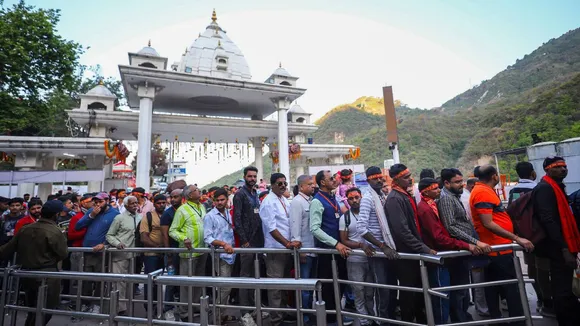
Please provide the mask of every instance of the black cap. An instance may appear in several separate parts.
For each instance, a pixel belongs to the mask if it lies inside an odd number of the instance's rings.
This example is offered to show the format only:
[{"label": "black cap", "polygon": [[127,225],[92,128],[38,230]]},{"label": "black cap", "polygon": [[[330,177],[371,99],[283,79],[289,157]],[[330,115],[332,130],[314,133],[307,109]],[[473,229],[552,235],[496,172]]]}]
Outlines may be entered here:
[{"label": "black cap", "polygon": [[49,217],[58,214],[64,210],[64,206],[62,202],[57,200],[57,201],[52,200],[54,201],[47,201],[43,206],[41,210],[42,217],[43,216]]},{"label": "black cap", "polygon": [[371,166],[366,170],[366,174],[367,178],[374,175],[381,174],[382,174],[382,170],[378,167],[374,166]]},{"label": "black cap", "polygon": [[141,187],[137,187],[133,189],[132,192],[133,193],[138,193],[145,194],[145,189]]}]

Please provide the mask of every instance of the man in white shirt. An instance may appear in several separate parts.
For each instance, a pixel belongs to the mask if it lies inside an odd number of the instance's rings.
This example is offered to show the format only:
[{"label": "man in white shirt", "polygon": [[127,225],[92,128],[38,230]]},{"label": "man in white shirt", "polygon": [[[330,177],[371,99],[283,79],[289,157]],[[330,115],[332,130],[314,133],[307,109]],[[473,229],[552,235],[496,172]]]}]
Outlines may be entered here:
[{"label": "man in white shirt", "polygon": [[460,200],[463,205],[466,212],[467,217],[471,220],[472,220],[470,205],[469,203],[471,192],[475,185],[475,183],[479,181],[477,178],[469,178],[467,181],[462,193],[460,197]]},{"label": "man in white shirt", "polygon": [[[289,202],[283,195],[287,188],[286,177],[280,173],[274,173],[271,177],[272,190],[261,203],[260,208],[260,214],[265,241],[264,248],[292,249],[301,247],[301,242],[297,241],[290,241],[289,208]],[[275,254],[267,253],[265,257],[266,271],[267,277],[276,278],[281,278],[289,275],[290,258],[290,254]],[[282,290],[268,290],[268,297],[269,307],[278,308],[282,306]],[[282,321],[284,314],[280,312],[274,312],[270,315],[272,324],[276,324]]]},{"label": "man in white shirt", "polygon": [[[309,208],[312,196],[314,192],[314,181],[312,177],[307,175],[303,175],[297,178],[298,193],[291,202],[289,210],[290,218],[290,227],[291,241],[296,241],[301,242],[303,247],[308,248],[314,248],[314,238],[310,229],[310,213]],[[300,278],[311,278],[315,259],[315,254],[300,254],[300,269],[299,274]],[[302,291],[302,307],[310,309],[312,306],[312,291]],[[306,323],[310,318],[305,313],[304,318]]]}]

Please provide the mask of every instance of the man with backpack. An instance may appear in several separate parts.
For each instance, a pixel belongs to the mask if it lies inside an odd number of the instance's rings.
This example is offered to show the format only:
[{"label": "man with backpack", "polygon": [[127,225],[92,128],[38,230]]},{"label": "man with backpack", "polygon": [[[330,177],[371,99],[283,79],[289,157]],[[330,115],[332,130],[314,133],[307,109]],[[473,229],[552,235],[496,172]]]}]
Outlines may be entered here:
[{"label": "man with backpack", "polygon": [[[361,249],[369,256],[373,255],[375,250],[361,237],[357,229],[357,222],[359,218],[360,208],[360,204],[362,196],[360,189],[355,187],[347,190],[344,195],[350,208],[340,218],[339,223],[340,239],[343,244],[352,249]],[[349,255],[347,258],[347,267],[348,279],[351,281],[373,283],[374,277],[370,268],[367,257],[356,255]],[[375,315],[374,310],[374,288],[351,284],[351,287],[354,294],[357,313],[364,315]],[[360,326],[371,325],[373,322],[367,319],[359,319]]]},{"label": "man with backpack", "polygon": [[561,157],[547,157],[542,164],[546,174],[533,192],[533,203],[534,217],[539,223],[544,231],[544,237],[537,242],[536,249],[537,257],[548,258],[550,263],[551,286],[556,316],[559,326],[580,325],[580,303],[572,291],[572,284],[573,272],[577,265],[577,255],[580,250],[580,220],[574,216],[570,207],[563,182],[568,172],[565,160]]},{"label": "man with backpack", "polygon": [[[154,210],[150,212],[145,213],[141,221],[138,225],[136,237],[136,247],[155,248],[163,247],[163,238],[161,230],[161,222],[160,218],[165,210],[167,202],[165,195],[160,194],[155,196],[153,200],[154,206]],[[147,274],[160,269],[164,269],[164,255],[157,253],[144,253],[143,259],[144,265],[144,273]],[[153,291],[153,300],[157,300],[157,286],[154,286]],[[145,287],[144,292],[144,299],[148,300],[148,287]],[[147,310],[147,304],[145,304],[145,310]]]},{"label": "man with backpack", "polygon": [[[549,262],[546,258],[538,257],[532,252],[524,252],[524,261],[528,267],[528,277],[535,280],[533,286],[537,296],[537,311],[547,317],[555,317],[553,310],[553,304],[551,295],[550,284]],[[508,210],[512,218],[518,218],[518,213],[514,212],[509,208],[512,203],[533,190],[537,185],[536,178],[537,176],[533,166],[530,162],[519,162],[516,166],[516,171],[520,180],[509,193]],[[525,201],[529,198],[531,204],[531,194],[521,199]]]}]

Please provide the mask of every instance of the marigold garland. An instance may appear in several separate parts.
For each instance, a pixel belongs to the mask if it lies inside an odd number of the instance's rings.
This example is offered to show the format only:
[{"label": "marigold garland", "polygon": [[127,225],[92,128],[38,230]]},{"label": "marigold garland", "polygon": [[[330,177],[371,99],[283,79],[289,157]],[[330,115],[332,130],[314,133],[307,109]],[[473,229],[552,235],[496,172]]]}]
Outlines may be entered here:
[{"label": "marigold garland", "polygon": [[104,143],[105,153],[108,158],[112,159],[114,156],[117,161],[120,161],[124,163],[126,162],[126,158],[128,157],[130,153],[126,146],[120,142],[114,143],[113,143],[109,140],[105,140]]},{"label": "marigold garland", "polygon": [[359,158],[360,156],[360,147],[356,147],[353,151],[353,149],[349,149],[349,155],[351,159],[355,160]]}]

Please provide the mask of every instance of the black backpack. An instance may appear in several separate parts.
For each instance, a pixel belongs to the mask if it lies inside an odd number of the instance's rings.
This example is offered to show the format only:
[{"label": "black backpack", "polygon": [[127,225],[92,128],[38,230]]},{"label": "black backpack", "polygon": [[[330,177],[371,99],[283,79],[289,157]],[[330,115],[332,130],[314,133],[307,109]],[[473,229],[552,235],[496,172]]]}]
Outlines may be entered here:
[{"label": "black backpack", "polygon": [[513,223],[515,234],[529,240],[535,245],[546,237],[545,231],[535,216],[534,205],[534,191],[528,191],[508,205],[507,211]]},{"label": "black backpack", "polygon": [[[135,247],[144,247],[140,237],[140,227],[141,221],[135,225]],[[151,233],[152,229],[152,214],[151,212],[147,212],[146,214],[147,222],[148,220],[149,233]]]}]

